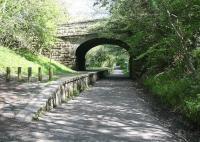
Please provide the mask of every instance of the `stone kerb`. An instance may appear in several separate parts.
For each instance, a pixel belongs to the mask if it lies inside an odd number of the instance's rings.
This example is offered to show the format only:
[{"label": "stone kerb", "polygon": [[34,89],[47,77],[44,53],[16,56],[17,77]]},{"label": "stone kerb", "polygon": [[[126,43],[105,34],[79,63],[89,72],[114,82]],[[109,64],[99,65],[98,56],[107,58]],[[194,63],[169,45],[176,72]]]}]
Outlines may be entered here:
[{"label": "stone kerb", "polygon": [[25,109],[21,111],[17,114],[16,119],[17,119],[23,122],[24,121],[29,122],[33,120],[38,120],[41,115],[46,111],[49,111],[63,103],[65,103],[69,100],[76,96],[81,92],[88,88],[89,85],[93,85],[97,80],[102,78],[103,77],[102,75],[106,74],[108,70],[101,70],[103,71],[92,72],[82,75],[76,76],[71,78],[67,78],[67,80],[61,81],[56,81],[53,83],[47,88],[42,91],[36,98],[32,99],[31,100]]}]

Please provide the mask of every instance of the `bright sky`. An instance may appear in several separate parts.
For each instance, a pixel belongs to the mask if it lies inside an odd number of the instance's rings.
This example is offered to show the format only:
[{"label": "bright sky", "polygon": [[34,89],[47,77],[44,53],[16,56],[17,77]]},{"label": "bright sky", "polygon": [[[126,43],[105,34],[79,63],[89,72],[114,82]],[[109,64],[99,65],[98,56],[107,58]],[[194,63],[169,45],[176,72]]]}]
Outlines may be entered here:
[{"label": "bright sky", "polygon": [[68,12],[70,16],[71,20],[72,21],[87,20],[91,19],[95,19],[103,17],[106,17],[108,12],[103,8],[99,8],[98,6],[93,6],[95,0],[58,0],[58,1]]}]

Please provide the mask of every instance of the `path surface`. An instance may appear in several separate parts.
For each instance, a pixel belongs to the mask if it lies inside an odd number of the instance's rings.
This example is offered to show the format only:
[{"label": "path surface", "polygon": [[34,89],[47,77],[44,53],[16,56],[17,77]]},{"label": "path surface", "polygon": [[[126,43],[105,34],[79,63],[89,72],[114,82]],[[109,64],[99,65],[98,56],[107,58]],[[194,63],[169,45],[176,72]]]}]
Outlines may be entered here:
[{"label": "path surface", "polygon": [[[58,85],[63,82],[80,74],[67,74],[68,75],[64,75],[54,76],[55,80],[50,82],[46,81],[40,82],[36,81],[32,81],[31,83],[24,81],[26,82],[19,82],[15,80],[13,80],[9,82],[5,82],[5,80],[0,77],[0,120],[1,118],[1,117],[14,118],[22,111],[28,106],[30,101],[37,98],[37,97],[41,97],[42,99],[43,95],[42,92],[50,92],[45,90],[49,90],[55,88],[53,87],[57,88]],[[81,75],[88,72],[80,72]]]},{"label": "path surface", "polygon": [[152,111],[148,103],[147,103],[142,99],[134,86],[132,81],[122,77],[120,71],[116,71],[114,75],[107,78],[96,83],[95,86],[81,94],[81,95],[68,103],[61,106],[43,116],[40,121],[34,122],[31,124],[17,123],[13,120],[2,121],[0,128],[0,141],[38,141],[49,141],[78,142],[177,142],[175,141],[182,142],[170,130],[166,128],[158,121],[159,119]]}]

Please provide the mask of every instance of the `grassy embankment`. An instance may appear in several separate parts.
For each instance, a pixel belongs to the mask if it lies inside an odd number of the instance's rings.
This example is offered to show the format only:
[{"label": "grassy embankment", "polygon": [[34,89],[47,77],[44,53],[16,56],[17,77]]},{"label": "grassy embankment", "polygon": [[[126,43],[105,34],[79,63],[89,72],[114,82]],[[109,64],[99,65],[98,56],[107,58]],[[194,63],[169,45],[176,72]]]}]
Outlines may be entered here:
[{"label": "grassy embankment", "polygon": [[200,88],[199,78],[194,79],[193,75],[187,75],[183,73],[179,73],[179,71],[175,70],[171,70],[171,71],[161,74],[154,76],[153,75],[149,77],[144,80],[144,85],[151,90],[152,93],[156,95],[160,99],[162,103],[168,106],[173,108],[175,112],[180,112],[185,116],[191,121],[196,123],[200,125],[200,93],[199,95]]},{"label": "grassy embankment", "polygon": [[11,71],[12,75],[16,75],[17,73],[17,69],[18,67],[22,67],[22,76],[27,76],[27,69],[28,67],[32,67],[33,73],[33,77],[36,77],[38,72],[38,67],[41,67],[42,69],[43,75],[48,75],[48,72],[50,65],[52,69],[53,67],[54,74],[58,75],[61,74],[71,74],[76,72],[73,70],[57,62],[52,60],[50,64],[50,59],[41,55],[36,55],[32,53],[29,51],[23,49],[15,51],[12,50],[4,47],[0,46],[0,74],[5,74],[6,68],[7,67],[11,67]]}]

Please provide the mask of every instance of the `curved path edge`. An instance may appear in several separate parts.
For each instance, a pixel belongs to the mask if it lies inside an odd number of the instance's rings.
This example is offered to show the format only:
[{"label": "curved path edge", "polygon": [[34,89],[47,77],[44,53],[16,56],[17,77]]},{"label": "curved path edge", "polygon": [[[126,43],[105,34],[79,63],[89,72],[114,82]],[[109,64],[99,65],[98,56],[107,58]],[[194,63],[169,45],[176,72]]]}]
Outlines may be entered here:
[{"label": "curved path edge", "polygon": [[75,95],[80,92],[88,88],[89,85],[91,85],[99,79],[103,77],[107,71],[108,70],[101,70],[103,71],[87,72],[82,72],[81,75],[69,77],[63,77],[56,81],[53,81],[45,87],[42,91],[38,93],[38,95],[31,98],[30,97],[30,101],[25,108],[20,111],[14,116],[12,117],[22,122],[30,122],[33,120],[37,120],[45,111],[49,111],[65,102],[66,102]]}]

